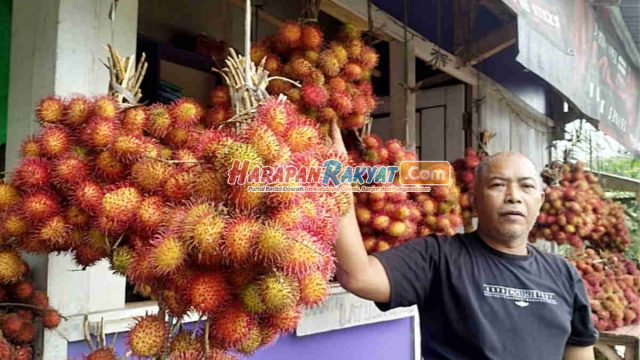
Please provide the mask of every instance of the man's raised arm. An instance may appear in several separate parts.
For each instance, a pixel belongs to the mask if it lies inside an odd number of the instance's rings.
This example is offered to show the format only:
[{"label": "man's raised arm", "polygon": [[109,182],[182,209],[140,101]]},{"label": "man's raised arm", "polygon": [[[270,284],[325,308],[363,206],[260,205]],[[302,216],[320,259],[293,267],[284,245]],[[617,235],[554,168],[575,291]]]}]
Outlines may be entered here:
[{"label": "man's raised arm", "polygon": [[[355,214],[355,209],[352,195],[348,213],[340,220],[337,240],[335,246],[337,261],[337,271],[336,275],[339,282],[345,289],[356,295],[369,300],[385,303],[390,301],[390,284],[386,272],[378,259],[367,254]],[[335,150],[342,153],[346,153],[340,130],[336,122],[333,122],[331,132]]]}]

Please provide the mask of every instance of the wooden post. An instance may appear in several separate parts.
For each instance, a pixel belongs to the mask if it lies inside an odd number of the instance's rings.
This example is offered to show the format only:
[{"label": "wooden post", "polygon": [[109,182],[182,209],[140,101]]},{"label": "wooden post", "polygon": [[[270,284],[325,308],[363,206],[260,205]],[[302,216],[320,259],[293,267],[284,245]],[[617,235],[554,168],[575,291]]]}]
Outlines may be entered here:
[{"label": "wooden post", "polygon": [[[415,64],[416,60],[414,43],[410,40],[408,44],[408,52],[405,57],[404,41],[390,41],[390,93],[391,137],[403,141],[410,150],[415,150],[416,144],[416,95],[414,89],[416,81],[415,74]],[[405,69],[407,75],[408,79],[405,78]]]}]

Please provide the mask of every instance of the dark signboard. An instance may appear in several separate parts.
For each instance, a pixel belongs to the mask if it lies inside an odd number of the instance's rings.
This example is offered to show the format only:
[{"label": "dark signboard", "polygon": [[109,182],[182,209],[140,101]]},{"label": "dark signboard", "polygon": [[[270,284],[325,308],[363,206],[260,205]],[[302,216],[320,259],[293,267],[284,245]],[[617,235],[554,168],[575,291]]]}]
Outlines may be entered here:
[{"label": "dark signboard", "polygon": [[561,92],[587,116],[600,122],[600,129],[620,142],[635,154],[640,156],[640,109],[639,70],[627,51],[623,39],[616,30],[616,20],[612,9],[604,7],[593,8],[586,0],[502,0],[518,14],[518,51],[517,61],[544,79]]}]

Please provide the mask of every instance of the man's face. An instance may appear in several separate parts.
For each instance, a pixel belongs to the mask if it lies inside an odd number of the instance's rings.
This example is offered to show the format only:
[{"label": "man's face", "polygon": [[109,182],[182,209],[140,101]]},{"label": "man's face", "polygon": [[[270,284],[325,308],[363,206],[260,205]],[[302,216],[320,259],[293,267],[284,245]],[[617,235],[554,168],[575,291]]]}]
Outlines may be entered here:
[{"label": "man's face", "polygon": [[491,159],[484,172],[480,174],[475,187],[474,202],[478,217],[480,227],[491,236],[497,240],[509,242],[521,239],[527,236],[535,222],[544,199],[544,194],[537,170],[530,160],[519,154],[508,153],[498,155]]}]

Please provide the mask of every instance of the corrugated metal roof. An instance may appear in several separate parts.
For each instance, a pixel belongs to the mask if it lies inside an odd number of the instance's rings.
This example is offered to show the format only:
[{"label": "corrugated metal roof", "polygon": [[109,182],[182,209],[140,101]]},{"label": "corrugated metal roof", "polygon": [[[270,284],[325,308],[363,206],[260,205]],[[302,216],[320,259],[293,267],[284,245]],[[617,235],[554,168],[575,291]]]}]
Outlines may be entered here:
[{"label": "corrugated metal roof", "polygon": [[622,15],[632,37],[635,43],[637,48],[640,49],[640,0],[622,0],[620,6],[619,4]]}]

